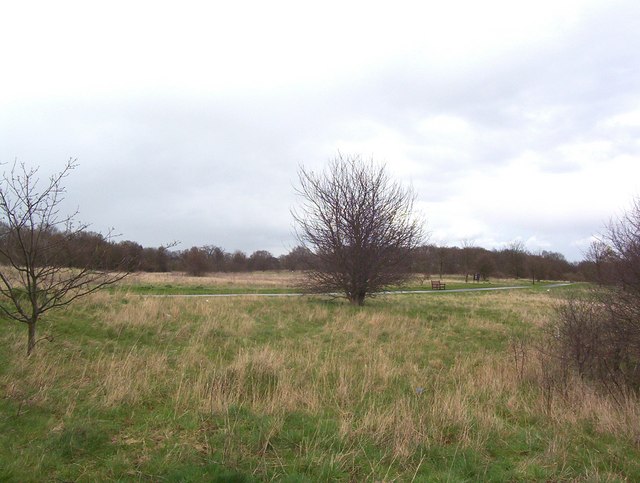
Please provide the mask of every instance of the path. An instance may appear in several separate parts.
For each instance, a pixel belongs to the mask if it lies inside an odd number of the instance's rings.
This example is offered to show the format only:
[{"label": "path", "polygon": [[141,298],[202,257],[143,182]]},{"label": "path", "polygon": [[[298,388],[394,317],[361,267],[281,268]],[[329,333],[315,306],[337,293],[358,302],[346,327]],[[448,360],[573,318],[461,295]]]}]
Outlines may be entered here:
[{"label": "path", "polygon": [[[300,297],[308,294],[298,293],[228,293],[226,294],[152,294],[142,296],[169,298],[190,298],[205,297],[209,298],[218,297],[293,297],[295,296]],[[522,285],[518,286],[496,287],[468,288],[444,290],[404,290],[380,292],[375,295],[415,294],[439,294],[469,292],[494,291],[532,288],[532,285]],[[573,285],[567,282],[547,285],[543,286],[547,289]],[[341,295],[337,293],[328,293],[326,294],[316,294],[319,295]]]}]

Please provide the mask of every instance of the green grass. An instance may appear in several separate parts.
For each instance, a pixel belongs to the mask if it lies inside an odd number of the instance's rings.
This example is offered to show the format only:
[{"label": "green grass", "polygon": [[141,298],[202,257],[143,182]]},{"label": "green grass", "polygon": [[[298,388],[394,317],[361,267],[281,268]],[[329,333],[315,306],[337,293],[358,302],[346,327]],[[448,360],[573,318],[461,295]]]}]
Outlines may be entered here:
[{"label": "green grass", "polygon": [[[161,284],[142,283],[133,285],[115,286],[108,289],[111,293],[115,294],[123,292],[140,295],[215,295],[238,294],[281,294],[300,293],[301,289],[297,287],[262,287],[239,285],[205,285]],[[466,283],[462,281],[447,281],[447,290],[465,289],[494,288],[516,286],[530,287],[540,289],[552,283],[548,281],[536,282],[535,286],[529,280],[502,280],[476,283],[472,282]],[[429,280],[425,283],[410,283],[406,285],[388,288],[388,291],[432,291]]]},{"label": "green grass", "polygon": [[[445,277],[443,280],[446,284],[446,288],[445,292],[449,290],[493,288],[508,287],[530,287],[535,289],[539,289],[557,283],[553,281],[537,281],[534,285],[529,279],[513,279],[509,280],[503,279],[485,281],[477,282],[473,282],[471,278],[469,282],[464,282],[464,277],[457,277],[453,279]],[[412,281],[408,284],[388,289],[391,291],[419,291],[424,290],[431,291],[431,282],[427,280],[423,283]],[[433,279],[438,280],[435,276]]]},{"label": "green grass", "polygon": [[[412,294],[380,296],[357,308],[338,300],[314,297],[288,298],[181,299],[140,297],[146,288],[98,294],[51,316],[41,324],[40,333],[53,336],[53,342],[40,342],[32,358],[25,359],[26,328],[3,320],[0,339],[0,481],[291,481],[636,481],[640,480],[639,413],[637,399],[621,409],[577,380],[555,394],[548,410],[535,346],[561,292],[581,290],[574,286],[549,290],[537,286],[527,290],[446,294],[442,296]],[[532,340],[519,356],[527,363],[522,371],[514,359],[513,340]]]}]

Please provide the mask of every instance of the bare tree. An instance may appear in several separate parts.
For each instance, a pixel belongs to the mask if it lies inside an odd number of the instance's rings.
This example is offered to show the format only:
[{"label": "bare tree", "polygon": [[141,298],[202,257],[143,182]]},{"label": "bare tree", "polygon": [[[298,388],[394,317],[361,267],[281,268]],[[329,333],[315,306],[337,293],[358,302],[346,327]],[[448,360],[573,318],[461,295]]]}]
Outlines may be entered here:
[{"label": "bare tree", "polygon": [[206,249],[197,247],[194,246],[182,253],[181,257],[185,272],[189,275],[197,277],[201,277],[211,270],[211,266],[210,261],[207,255]]},{"label": "bare tree", "polygon": [[475,264],[476,269],[482,280],[487,281],[489,277],[493,275],[496,270],[495,260],[490,252],[485,252],[479,256]]},{"label": "bare tree", "polygon": [[221,272],[225,270],[225,251],[221,247],[210,245],[206,245],[201,248],[206,254],[211,270],[217,272]]},{"label": "bare tree", "polygon": [[589,279],[594,280],[600,285],[606,284],[612,277],[611,263],[613,252],[610,246],[603,239],[596,239],[592,241],[585,254],[585,261],[589,264],[592,269],[592,273],[589,274]]},{"label": "bare tree", "polygon": [[527,253],[524,241],[518,240],[513,240],[508,246],[506,251],[508,255],[511,270],[516,279],[519,279],[524,273],[525,262]]},{"label": "bare tree", "polygon": [[274,257],[269,251],[263,250],[257,250],[251,254],[248,260],[248,267],[249,271],[258,271],[277,270],[280,268],[280,264],[277,258]]},{"label": "bare tree", "polygon": [[309,261],[312,256],[312,254],[309,249],[303,246],[296,246],[287,254],[280,256],[280,264],[283,269],[290,270],[303,270],[309,268]]},{"label": "bare tree", "polygon": [[472,251],[474,247],[474,239],[465,238],[461,240],[462,254],[463,270],[465,274],[465,283],[468,283],[468,279],[470,267],[472,263]]},{"label": "bare tree", "polygon": [[248,257],[244,252],[240,250],[236,250],[231,254],[227,254],[226,259],[226,265],[231,272],[240,272],[247,271],[248,261]]},{"label": "bare tree", "polygon": [[[31,354],[36,344],[36,326],[44,314],[50,310],[66,306],[78,298],[121,280],[127,273],[111,273],[94,269],[95,263],[89,263],[85,253],[83,266],[68,267],[75,240],[83,236],[88,225],[74,223],[77,212],[67,216],[60,213],[65,191],[62,182],[77,165],[76,160],[70,159],[61,172],[51,177],[41,191],[36,169],[29,169],[23,164],[14,163],[10,173],[3,173],[0,183],[0,215],[2,223],[0,229],[0,313],[10,319],[26,324],[28,328],[27,355]],[[96,243],[91,254],[93,259],[101,257],[104,243]],[[102,237],[95,237],[97,242],[104,241]]]},{"label": "bare tree", "polygon": [[328,164],[325,172],[318,174],[300,167],[298,193],[304,201],[299,209],[292,212],[296,224],[299,241],[311,251],[311,268],[308,272],[307,290],[318,292],[341,292],[353,304],[362,305],[367,297],[390,285],[402,283],[408,278],[411,267],[410,255],[423,239],[422,225],[412,214],[415,193],[390,180],[384,167],[376,165],[373,161],[365,162],[358,156],[344,156],[340,154]]},{"label": "bare tree", "polygon": [[449,248],[445,245],[437,247],[436,252],[439,280],[442,280],[445,269],[445,262],[446,264],[450,253]]}]

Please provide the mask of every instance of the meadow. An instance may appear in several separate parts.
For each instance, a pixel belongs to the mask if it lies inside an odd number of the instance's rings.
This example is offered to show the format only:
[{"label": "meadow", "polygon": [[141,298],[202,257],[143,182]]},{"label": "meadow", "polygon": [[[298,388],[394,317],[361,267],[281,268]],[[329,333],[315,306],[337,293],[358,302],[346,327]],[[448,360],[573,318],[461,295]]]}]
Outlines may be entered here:
[{"label": "meadow", "polygon": [[[25,358],[26,328],[13,322],[0,320],[0,481],[515,481],[640,481],[640,403],[634,395],[616,401],[571,375],[558,385],[544,353],[544,330],[565,294],[582,288],[576,286],[547,289],[542,285],[514,291],[385,295],[369,300],[364,307],[355,307],[335,298],[303,296],[260,298],[250,292],[295,292],[296,274],[218,275],[194,279],[172,275],[133,276],[115,290],[99,292],[60,312],[50,314],[40,327],[41,340],[31,358]],[[159,297],[152,294],[203,293],[214,288],[216,293],[249,292],[244,297]],[[451,286],[464,285],[464,281],[450,279]]]}]

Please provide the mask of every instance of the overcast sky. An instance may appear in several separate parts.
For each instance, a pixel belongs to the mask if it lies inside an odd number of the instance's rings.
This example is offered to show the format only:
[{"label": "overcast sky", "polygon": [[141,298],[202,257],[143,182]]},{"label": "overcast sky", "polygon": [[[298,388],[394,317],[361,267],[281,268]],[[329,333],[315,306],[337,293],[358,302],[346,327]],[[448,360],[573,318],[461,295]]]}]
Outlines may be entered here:
[{"label": "overcast sky", "polygon": [[68,158],[78,158],[79,166],[67,180],[67,202],[80,209],[79,218],[101,233],[112,227],[125,238],[151,247],[178,240],[181,248],[214,243],[230,251],[266,249],[279,256],[296,246],[290,209],[298,203],[294,191],[299,165],[317,170],[338,153],[358,154],[384,163],[395,178],[414,187],[433,244],[459,245],[464,238],[491,250],[520,239],[530,251],[552,250],[578,261],[590,237],[611,217],[621,213],[640,192],[640,1],[589,1],[347,1],[183,1],[23,1],[5,2],[0,9],[0,161],[10,165],[15,159],[40,167],[43,176],[60,170]]}]

